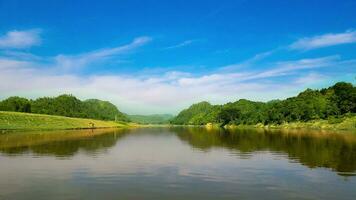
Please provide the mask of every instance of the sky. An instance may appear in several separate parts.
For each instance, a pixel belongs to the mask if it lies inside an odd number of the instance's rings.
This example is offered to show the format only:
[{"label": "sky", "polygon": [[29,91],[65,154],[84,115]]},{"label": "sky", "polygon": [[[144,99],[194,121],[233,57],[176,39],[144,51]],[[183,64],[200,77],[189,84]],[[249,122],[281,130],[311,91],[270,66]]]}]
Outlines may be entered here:
[{"label": "sky", "polygon": [[335,1],[325,0],[278,0],[267,1],[261,0],[222,0],[162,1],[158,0],[82,1],[40,1],[0,0],[0,100],[12,96],[20,96],[33,99],[43,96],[56,96],[62,94],[72,94],[82,100],[96,98],[114,103],[121,111],[131,114],[147,114],[166,113],[175,114],[193,103],[206,100],[214,104],[221,104],[240,99],[248,99],[256,101],[266,101],[291,97],[308,88],[317,89],[328,87],[339,81],[356,82],[356,1],[352,0]]}]

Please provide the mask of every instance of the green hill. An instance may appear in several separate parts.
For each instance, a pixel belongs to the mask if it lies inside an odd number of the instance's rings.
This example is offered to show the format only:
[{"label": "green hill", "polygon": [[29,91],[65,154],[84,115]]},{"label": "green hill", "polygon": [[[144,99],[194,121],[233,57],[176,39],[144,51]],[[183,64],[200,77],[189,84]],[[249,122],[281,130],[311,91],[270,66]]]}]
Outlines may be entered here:
[{"label": "green hill", "polygon": [[223,105],[212,105],[207,102],[201,102],[193,105],[179,113],[176,117],[171,120],[171,124],[194,125],[204,125],[208,123],[217,124],[221,126],[228,125],[254,125],[259,124],[266,125],[294,124],[298,122],[311,122],[316,123],[318,120],[324,123],[340,123],[346,119],[356,115],[356,88],[350,83],[340,82],[328,88],[317,90],[307,89],[296,96],[288,98],[284,100],[276,100],[268,102],[258,102],[242,99],[235,102],[231,102]]},{"label": "green hill", "polygon": [[123,127],[131,126],[127,122],[123,122],[105,121],[92,119],[74,118],[59,116],[48,115],[40,114],[35,114],[15,112],[10,112],[0,111],[0,130],[48,130],[71,129],[75,129],[98,128]]},{"label": "green hill", "polygon": [[84,118],[98,119],[103,120],[107,120],[128,121],[129,119],[121,112],[120,112],[116,106],[109,102],[96,99],[91,99],[83,101],[79,100],[75,96],[69,95],[64,94],[56,97],[43,97],[33,100],[15,96],[14,97],[10,97],[0,102],[0,111],[6,111],[21,112],[41,114],[56,115],[69,117]]},{"label": "green hill", "polygon": [[220,109],[221,106],[215,106],[205,101],[199,103],[191,105],[189,108],[182,111],[174,118],[171,121],[172,124],[188,125],[202,125],[211,122],[215,121],[217,114]]}]

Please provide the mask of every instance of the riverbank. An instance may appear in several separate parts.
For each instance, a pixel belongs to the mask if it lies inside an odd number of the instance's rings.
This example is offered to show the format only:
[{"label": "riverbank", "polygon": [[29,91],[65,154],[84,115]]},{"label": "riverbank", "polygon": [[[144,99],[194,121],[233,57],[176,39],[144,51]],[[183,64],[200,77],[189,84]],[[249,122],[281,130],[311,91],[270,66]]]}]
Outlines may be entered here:
[{"label": "riverbank", "polygon": [[[261,123],[260,124],[252,125],[226,125],[225,128],[254,128],[275,129],[302,129],[323,130],[335,130],[335,131],[339,130],[356,131],[356,116],[349,116],[347,117],[337,118],[325,120],[314,120],[306,122],[294,122],[278,124],[269,124],[265,125]],[[219,127],[219,124],[215,124],[209,123],[205,126],[209,128],[215,127]]]},{"label": "riverbank", "polygon": [[12,112],[0,111],[0,130],[55,130],[78,129],[115,128],[124,128],[134,126],[134,124],[123,122],[106,121],[90,119],[66,117],[40,114],[32,114],[28,113]]}]

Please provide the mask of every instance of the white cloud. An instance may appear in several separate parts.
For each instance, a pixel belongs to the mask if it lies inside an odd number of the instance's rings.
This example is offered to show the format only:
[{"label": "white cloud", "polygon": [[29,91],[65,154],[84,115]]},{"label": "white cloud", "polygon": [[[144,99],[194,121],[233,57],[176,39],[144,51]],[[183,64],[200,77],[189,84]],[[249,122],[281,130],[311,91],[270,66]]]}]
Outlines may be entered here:
[{"label": "white cloud", "polygon": [[8,50],[4,50],[6,51],[1,51],[0,53],[4,56],[8,58],[20,60],[25,60],[29,61],[38,60],[43,60],[42,57],[34,55],[34,54],[18,51]]},{"label": "white cloud", "polygon": [[[242,70],[238,66],[223,67],[217,71],[199,75],[178,71],[171,70],[163,73],[139,73],[135,76],[125,75],[78,75],[71,73],[71,69],[89,66],[95,63],[105,61],[130,52],[148,43],[152,39],[148,37],[138,37],[128,44],[112,48],[106,48],[75,55],[60,55],[48,58],[11,50],[0,51],[0,92],[1,98],[13,95],[22,95],[28,97],[35,97],[47,95],[57,95],[65,93],[70,93],[83,98],[97,98],[110,101],[117,105],[123,112],[144,114],[159,113],[174,113],[191,104],[198,101],[207,100],[213,103],[223,103],[243,98],[254,100],[269,100],[273,98],[282,98],[293,95],[297,88],[310,83],[315,79],[321,78],[322,74],[312,74],[313,70],[334,66],[354,66],[356,62],[352,60],[344,61],[338,56],[331,56],[270,63],[261,70],[253,69],[259,61],[272,54],[274,50],[259,54],[243,63],[249,67]],[[277,77],[287,77],[289,81],[283,84],[273,79]],[[188,45],[193,41],[186,41],[173,47],[176,48]],[[301,78],[301,71],[309,76]]]},{"label": "white cloud", "polygon": [[194,40],[186,40],[178,44],[164,48],[165,49],[174,49],[179,48],[190,45],[194,42],[196,41]]},{"label": "white cloud", "polygon": [[272,69],[266,70],[262,72],[258,73],[256,73],[250,77],[248,78],[250,79],[267,78],[280,76],[284,76],[296,71],[301,70],[312,69],[324,67],[328,67],[339,64],[340,57],[336,55],[337,56],[330,56],[318,58],[308,59],[303,59],[291,61],[287,61],[281,62],[276,63],[276,67]]},{"label": "white cloud", "polygon": [[5,49],[21,49],[28,48],[37,45],[41,44],[41,40],[40,36],[41,30],[37,29],[30,29],[32,30],[27,30],[21,31],[15,30],[7,32],[4,36],[0,36],[0,48]]},{"label": "white cloud", "polygon": [[62,74],[55,74],[49,71],[45,71],[35,68],[36,63],[22,62],[0,59],[0,63],[6,63],[6,70],[0,67],[0,93],[3,95],[23,95],[27,96],[37,94],[36,96],[51,95],[56,95],[64,93],[71,93],[79,97],[86,98],[97,98],[111,101],[125,112],[146,114],[155,113],[174,113],[191,104],[198,101],[207,100],[213,103],[223,103],[236,100],[240,98],[246,98],[254,100],[269,100],[273,98],[282,98],[296,94],[292,93],[304,84],[310,83],[315,76],[310,75],[303,80],[299,75],[294,78],[297,80],[282,84],[273,81],[272,77],[285,76],[290,74],[299,70],[313,70],[320,67],[327,67],[335,65],[341,62],[339,57],[335,56],[328,57],[290,61],[276,63],[274,68],[257,72],[229,73],[214,73],[197,76],[187,73],[175,71],[169,72],[159,75],[149,77],[145,76],[105,75],[98,75],[80,76],[66,73]]},{"label": "white cloud", "polygon": [[347,31],[343,33],[332,33],[311,37],[303,38],[298,40],[289,46],[292,49],[310,50],[324,47],[333,46],[342,44],[355,43],[356,41],[356,31]]},{"label": "white cloud", "polygon": [[327,77],[318,73],[312,72],[306,75],[296,79],[295,82],[295,83],[300,84],[314,84],[323,80],[327,78]]},{"label": "white cloud", "polygon": [[5,58],[1,58],[0,56],[0,70],[9,70],[22,69],[32,67],[32,63],[30,62],[18,60],[16,60]]},{"label": "white cloud", "polygon": [[116,47],[112,48],[107,48],[81,54],[77,55],[59,55],[55,57],[56,66],[62,68],[66,69],[77,68],[83,67],[92,63],[110,58],[113,56],[115,56],[127,53],[151,41],[151,38],[147,37],[140,37],[135,39],[130,43],[126,45]]},{"label": "white cloud", "polygon": [[228,71],[235,70],[244,68],[249,67],[257,62],[262,60],[271,55],[276,51],[276,49],[274,50],[268,51],[256,54],[256,55],[251,58],[248,59],[240,63],[228,65],[220,68],[223,69],[221,70]]}]

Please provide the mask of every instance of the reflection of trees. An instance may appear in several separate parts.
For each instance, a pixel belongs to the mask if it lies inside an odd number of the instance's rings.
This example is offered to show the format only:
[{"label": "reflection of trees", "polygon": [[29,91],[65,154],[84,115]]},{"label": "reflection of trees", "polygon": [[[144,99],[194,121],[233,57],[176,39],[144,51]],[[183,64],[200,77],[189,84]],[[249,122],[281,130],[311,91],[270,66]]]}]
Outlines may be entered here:
[{"label": "reflection of trees", "polygon": [[352,134],[340,134],[297,130],[291,131],[271,130],[255,129],[233,130],[213,129],[209,130],[201,128],[172,128],[172,131],[177,133],[178,137],[182,140],[187,142],[195,148],[207,150],[213,147],[222,147],[237,151],[241,155],[245,155],[257,151],[266,150],[274,152],[279,152],[286,153],[290,159],[296,160],[301,163],[311,168],[316,167],[323,167],[330,168],[339,172],[356,172],[356,135]]},{"label": "reflection of trees", "polygon": [[14,155],[29,152],[41,155],[53,155],[61,157],[66,157],[75,155],[80,150],[90,153],[94,153],[98,151],[107,149],[115,145],[118,140],[128,132],[127,130],[97,129],[95,130],[77,130],[67,131],[45,132],[10,133],[8,134],[0,135],[0,152],[10,155]]},{"label": "reflection of trees", "polygon": [[[270,151],[276,153],[281,153],[287,155],[291,160],[295,160],[311,168],[316,167],[323,167],[330,168],[338,172],[356,172],[356,134],[339,134],[296,130],[292,131],[253,129],[242,129],[232,130],[216,129],[194,128],[186,128],[174,127],[169,130],[174,133],[183,141],[189,143],[192,147],[207,151],[211,148],[221,147],[228,149],[245,158],[252,155],[257,151]],[[0,135],[0,152],[9,155],[22,154],[28,152],[32,152],[38,155],[52,155],[62,157],[69,157],[75,155],[78,151],[82,151],[91,154],[113,147],[119,139],[132,130],[122,130],[98,129],[96,130],[86,130],[43,132],[10,133]],[[137,129],[132,134],[167,134],[167,128],[157,128],[153,129]]]}]

